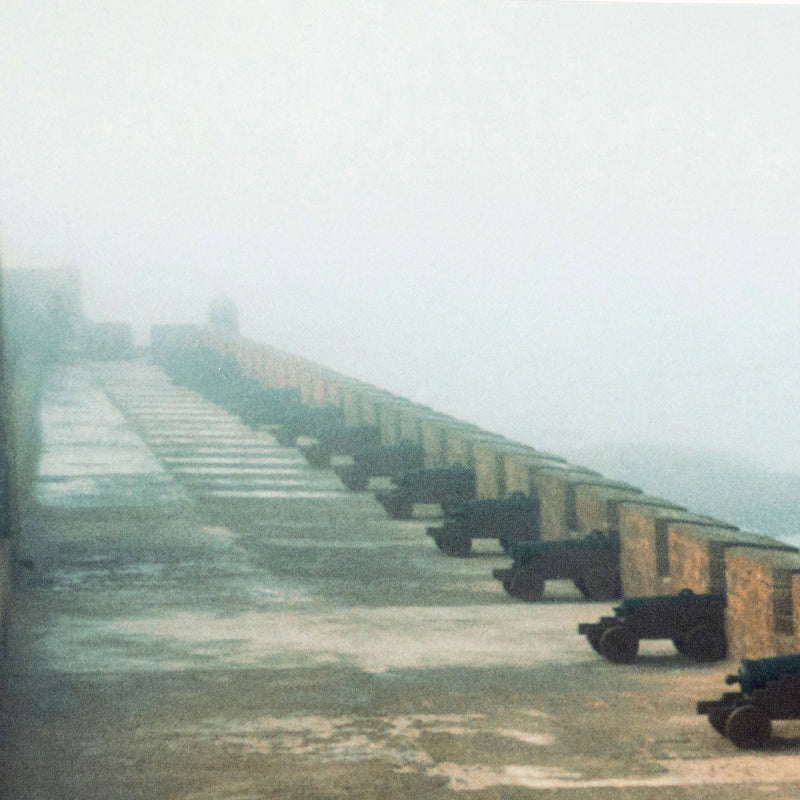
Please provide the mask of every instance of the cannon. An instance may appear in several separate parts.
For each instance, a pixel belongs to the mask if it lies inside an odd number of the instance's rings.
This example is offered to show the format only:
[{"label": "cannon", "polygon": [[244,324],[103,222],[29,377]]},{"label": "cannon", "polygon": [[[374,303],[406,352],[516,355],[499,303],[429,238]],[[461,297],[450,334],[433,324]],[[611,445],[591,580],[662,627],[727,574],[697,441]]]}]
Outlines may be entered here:
[{"label": "cannon", "polygon": [[269,387],[244,374],[236,361],[208,347],[188,346],[170,351],[161,358],[161,366],[176,384],[185,386],[199,393],[204,397],[241,418],[244,423],[252,428],[274,425],[280,425],[297,416],[302,408],[300,390],[294,387]]},{"label": "cannon", "polygon": [[597,601],[621,598],[621,583],[619,569],[619,535],[615,532],[594,531],[585,537],[574,539],[524,542],[511,548],[511,555],[514,560],[513,567],[493,570],[494,577],[501,581],[506,592],[517,599],[533,603],[543,597],[545,580],[558,579],[571,579],[585,597]]},{"label": "cannon", "polygon": [[408,471],[422,467],[424,463],[424,452],[422,446],[409,440],[404,440],[396,445],[387,446],[383,445],[362,448],[353,453],[353,464],[336,464],[333,469],[342,482],[351,490],[362,491],[366,489],[370,478],[382,476],[397,479]]},{"label": "cannon", "polygon": [[287,447],[295,445],[298,437],[303,436],[319,439],[327,435],[328,431],[332,430],[342,425],[343,421],[342,410],[334,406],[327,406],[315,407],[301,404],[289,409],[280,423],[270,428],[272,433],[280,444]]},{"label": "cannon", "polygon": [[464,558],[470,552],[473,539],[482,538],[497,539],[507,553],[513,545],[523,541],[538,540],[540,535],[539,500],[519,492],[514,492],[504,498],[473,499],[460,506],[448,507],[443,526],[427,527],[427,534],[431,536],[439,549],[446,554]]},{"label": "cannon", "polygon": [[439,504],[447,515],[453,507],[461,505],[475,497],[476,479],[474,470],[467,467],[451,466],[437,468],[417,469],[404,473],[396,482],[396,487],[376,493],[376,498],[393,519],[411,519],[414,503]]},{"label": "cannon", "polygon": [[242,377],[241,368],[234,360],[209,347],[189,345],[172,349],[163,355],[160,364],[176,385],[181,385],[198,392],[206,398],[224,407],[226,399],[231,396],[231,387],[236,385]]},{"label": "cannon", "polygon": [[768,744],[772,735],[772,720],[800,719],[800,652],[788,655],[742,660],[736,674],[726,675],[725,684],[739,684],[740,692],[725,692],[719,700],[701,701],[697,703],[697,714],[706,715],[712,728],[741,749],[762,748]]},{"label": "cannon", "polygon": [[332,455],[351,455],[357,452],[380,446],[380,429],[376,426],[366,425],[364,426],[347,426],[335,427],[325,431],[319,439],[309,444],[300,446],[300,450],[310,465],[317,468],[329,467]]},{"label": "cannon", "polygon": [[614,609],[614,616],[601,617],[598,622],[579,624],[578,633],[585,635],[590,645],[601,655],[613,663],[630,663],[635,660],[641,639],[671,639],[679,653],[700,662],[711,662],[726,658],[727,646],[724,626],[725,596],[712,594],[697,594],[686,588],[675,594],[624,598]]},{"label": "cannon", "polygon": [[231,397],[223,404],[225,408],[238,416],[249,427],[255,429],[282,424],[299,413],[302,408],[299,389],[292,387],[267,387],[250,378],[243,378],[238,385],[231,386]]}]

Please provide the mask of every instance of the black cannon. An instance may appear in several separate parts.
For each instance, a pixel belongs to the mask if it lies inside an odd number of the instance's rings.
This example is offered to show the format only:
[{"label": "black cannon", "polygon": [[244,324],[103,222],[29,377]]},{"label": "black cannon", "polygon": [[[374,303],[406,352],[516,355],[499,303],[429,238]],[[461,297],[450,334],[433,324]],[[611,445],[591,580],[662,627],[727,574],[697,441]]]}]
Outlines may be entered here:
[{"label": "black cannon", "polygon": [[256,429],[283,424],[301,412],[302,406],[299,389],[292,387],[267,387],[250,378],[243,378],[239,383],[230,387],[230,396],[223,405],[228,410],[237,415],[248,427]]},{"label": "black cannon", "polygon": [[605,658],[615,663],[630,663],[635,660],[641,639],[671,639],[679,653],[701,662],[717,661],[726,657],[727,647],[724,625],[725,595],[697,594],[687,588],[676,594],[625,598],[614,609],[614,616],[601,618],[598,622],[579,624],[578,633],[585,635],[590,645]]},{"label": "black cannon", "polygon": [[383,505],[389,516],[395,519],[408,519],[412,516],[414,503],[440,504],[446,515],[454,507],[459,506],[474,498],[476,487],[475,471],[469,467],[451,466],[437,468],[417,469],[404,473],[396,482],[396,487],[376,493],[376,499]]},{"label": "black cannon", "polygon": [[174,382],[198,392],[205,398],[240,417],[245,424],[253,428],[282,424],[298,415],[303,408],[299,389],[292,387],[269,387],[244,374],[235,360],[208,347],[198,346],[188,346],[172,350],[162,356],[160,364]]},{"label": "black cannon", "polygon": [[396,480],[408,471],[420,468],[424,463],[424,452],[422,446],[411,441],[404,440],[396,445],[368,447],[353,452],[353,464],[336,464],[333,469],[342,482],[351,490],[362,491],[366,489],[371,477],[388,477]]},{"label": "black cannon", "polygon": [[493,570],[494,577],[501,581],[505,590],[513,597],[529,602],[539,601],[543,597],[545,581],[553,579],[571,579],[584,596],[593,600],[607,600],[619,598],[622,594],[619,567],[619,538],[616,532],[605,533],[594,531],[587,536],[576,539],[526,542],[513,547],[510,552],[514,562],[511,568]]},{"label": "black cannon", "polygon": [[234,360],[209,347],[201,346],[185,346],[172,349],[162,356],[160,364],[176,385],[181,385],[198,392],[207,399],[224,406],[225,402],[231,395],[231,387],[237,385],[242,376],[241,368]]},{"label": "black cannon", "polygon": [[457,557],[465,557],[470,552],[473,539],[482,538],[497,539],[507,553],[518,542],[540,539],[539,501],[520,492],[515,492],[504,498],[473,499],[458,507],[448,507],[443,526],[427,527],[427,532],[442,552]]},{"label": "black cannon", "polygon": [[697,713],[707,716],[712,727],[739,748],[748,749],[764,747],[772,736],[772,720],[800,719],[800,652],[795,654],[757,659],[743,659],[736,674],[725,676],[726,684],[740,684],[740,692],[724,692],[720,700],[700,701],[697,705]]},{"label": "black cannon", "polygon": [[281,422],[270,429],[278,442],[284,446],[294,446],[299,436],[304,436],[317,439],[325,437],[327,433],[343,424],[343,415],[340,408],[333,406],[322,406],[318,407],[301,404],[296,407],[288,410]]},{"label": "black cannon", "polygon": [[300,446],[300,450],[310,465],[319,468],[329,467],[332,455],[351,455],[355,453],[380,446],[380,429],[376,426],[364,425],[366,426],[347,426],[335,427],[323,432],[321,438],[309,444]]}]

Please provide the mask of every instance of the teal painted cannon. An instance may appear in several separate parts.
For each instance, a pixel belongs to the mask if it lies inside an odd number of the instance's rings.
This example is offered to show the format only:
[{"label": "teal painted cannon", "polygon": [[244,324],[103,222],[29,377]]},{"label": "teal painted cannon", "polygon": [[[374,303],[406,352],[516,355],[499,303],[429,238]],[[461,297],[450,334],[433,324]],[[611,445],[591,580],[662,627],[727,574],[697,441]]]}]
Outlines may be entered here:
[{"label": "teal painted cannon", "polygon": [[761,689],[785,674],[800,674],[800,653],[757,659],[743,659],[735,675],[728,675],[724,681],[728,684],[739,684],[742,692],[748,694],[756,690]]},{"label": "teal painted cannon", "polygon": [[724,624],[725,596],[712,594],[696,594],[687,588],[675,594],[659,596],[645,596],[624,598],[614,609],[614,617],[602,617],[597,623],[580,623],[578,630],[598,653],[613,663],[630,663],[635,660],[641,639],[671,639],[679,653],[701,662],[717,661],[725,657],[727,650]]},{"label": "teal painted cannon", "polygon": [[621,597],[621,583],[619,569],[619,538],[617,533],[594,531],[589,535],[575,539],[529,542],[516,545],[510,550],[514,562],[511,568],[493,570],[494,577],[502,582],[504,588],[512,597],[529,602],[535,602],[543,597],[546,580],[559,579],[571,579],[584,596],[593,600],[609,600]]},{"label": "teal painted cannon", "polygon": [[334,466],[334,471],[343,483],[351,490],[363,492],[367,487],[371,477],[388,477],[392,479],[398,479],[408,471],[420,468],[424,465],[424,451],[422,446],[409,440],[404,440],[396,445],[387,446],[367,447],[357,450],[352,454],[353,464],[339,464]]},{"label": "teal painted cannon", "polygon": [[395,519],[408,519],[412,516],[414,504],[440,504],[446,514],[453,508],[463,504],[475,497],[476,479],[474,470],[468,467],[452,466],[438,468],[416,469],[407,472],[395,480],[396,486],[391,489],[375,493],[376,499],[383,505],[389,516]]},{"label": "teal painted cannon", "polygon": [[521,492],[515,492],[503,498],[477,499],[471,500],[462,505],[448,509],[442,526],[428,527],[427,532],[434,540],[438,548],[446,554],[464,558],[471,550],[472,540],[482,538],[497,539],[506,552],[519,542],[539,539],[540,533],[539,503],[537,498],[528,496]]},{"label": "teal painted cannon", "polygon": [[697,702],[697,713],[706,715],[712,727],[738,747],[744,749],[762,748],[768,744],[772,735],[772,720],[800,719],[800,653],[787,655],[742,660],[736,674],[725,676],[726,684],[740,684],[740,692],[725,692],[720,700]]}]

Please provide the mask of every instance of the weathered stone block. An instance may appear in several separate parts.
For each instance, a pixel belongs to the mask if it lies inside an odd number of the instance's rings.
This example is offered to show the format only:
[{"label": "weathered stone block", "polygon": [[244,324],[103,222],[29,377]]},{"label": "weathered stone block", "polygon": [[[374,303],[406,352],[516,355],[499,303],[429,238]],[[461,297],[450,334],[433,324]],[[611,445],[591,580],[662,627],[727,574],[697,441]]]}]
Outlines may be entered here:
[{"label": "weathered stone block", "polygon": [[672,588],[669,564],[667,528],[671,521],[709,519],[689,512],[683,507],[663,499],[642,495],[626,501],[610,500],[610,514],[612,521],[616,518],[620,539],[620,569],[624,596],[638,596],[670,593]]},{"label": "weathered stone block", "polygon": [[328,379],[326,386],[326,391],[322,405],[332,405],[339,409],[343,409],[343,396],[345,389],[349,386],[351,382],[343,378],[338,377]]},{"label": "weathered stone block", "polygon": [[376,389],[366,384],[356,384],[342,389],[342,406],[345,424],[353,427],[369,425],[378,426],[379,422],[378,411],[379,404],[383,401],[394,398],[394,396]]},{"label": "weathered stone block", "polygon": [[448,440],[452,432],[462,434],[467,432],[480,433],[480,429],[475,425],[461,421],[445,415],[432,415],[422,419],[420,423],[420,439],[425,455],[425,466],[432,468],[450,466],[448,459]]},{"label": "weathered stone block", "polygon": [[538,467],[528,462],[530,489],[528,494],[538,498],[540,506],[541,538],[545,540],[554,540],[572,538],[578,535],[577,520],[575,515],[573,486],[576,481],[585,480],[589,476],[601,477],[596,473],[581,467],[566,465],[556,466],[552,464],[545,465],[540,463]]},{"label": "weathered stone block", "polygon": [[676,589],[687,588],[698,593],[726,594],[727,588],[725,569],[725,551],[731,547],[749,547],[772,550],[795,551],[791,546],[769,537],[738,530],[734,525],[719,525],[707,522],[672,521],[668,525],[669,568],[672,582]]},{"label": "weathered stone block", "polygon": [[286,375],[287,373],[287,386],[299,389],[301,396],[301,401],[305,404],[311,404],[313,393],[313,374],[310,373],[308,367],[305,363],[296,360],[287,364]]},{"label": "weathered stone block", "polygon": [[503,456],[504,448],[492,442],[481,442],[473,447],[473,454],[476,478],[476,497],[480,499],[497,498],[506,496],[505,476],[503,470]]},{"label": "weathered stone block", "polygon": [[444,467],[446,464],[446,435],[447,427],[438,420],[434,419],[426,419],[421,422],[421,428],[420,435],[425,457],[425,466],[431,468]]},{"label": "weathered stone block", "polygon": [[568,506],[568,514],[574,514],[574,529],[586,533],[596,530],[608,531],[617,529],[614,524],[618,517],[614,503],[624,502],[642,495],[642,490],[629,484],[600,477],[589,476],[584,479],[576,480],[568,491],[573,494],[567,498]]},{"label": "weathered stone block", "polygon": [[448,465],[474,467],[475,463],[474,450],[475,446],[489,442],[507,442],[505,438],[499,435],[473,429],[457,427],[449,429],[446,436],[446,459]]},{"label": "weathered stone block", "polygon": [[794,652],[796,639],[794,624],[793,589],[795,577],[800,571],[800,553],[742,547],[729,547],[725,553],[725,567],[727,586],[726,628],[730,658],[757,658]]},{"label": "weathered stone block", "polygon": [[310,401],[312,406],[324,406],[328,404],[328,390],[329,382],[326,376],[318,374],[314,374],[310,375],[311,393]]},{"label": "weathered stone block", "polygon": [[426,422],[433,421],[440,421],[444,419],[449,419],[445,415],[439,414],[426,406],[411,404],[401,409],[400,414],[400,438],[406,440],[419,444],[423,444],[423,427]]},{"label": "weathered stone block", "polygon": [[476,495],[479,499],[504,497],[513,491],[521,491],[528,495],[531,487],[511,489],[508,485],[506,463],[507,459],[513,456],[529,460],[530,465],[534,463],[541,467],[558,465],[564,463],[562,459],[541,452],[531,447],[506,440],[477,441],[473,449],[473,456],[476,475]]},{"label": "weathered stone block", "polygon": [[[530,454],[512,451],[505,454],[503,460],[503,466],[506,494],[516,491],[522,492],[527,495],[531,495],[535,490],[533,483],[533,478],[536,472],[544,468],[563,469],[571,466],[564,459],[541,451]],[[584,468],[570,467],[576,469],[581,469],[584,473],[599,476],[599,473]]]},{"label": "weathered stone block", "polygon": [[401,414],[403,410],[410,407],[410,401],[397,398],[381,400],[377,405],[378,425],[380,429],[381,443],[388,446],[392,446],[398,444],[401,439]]}]

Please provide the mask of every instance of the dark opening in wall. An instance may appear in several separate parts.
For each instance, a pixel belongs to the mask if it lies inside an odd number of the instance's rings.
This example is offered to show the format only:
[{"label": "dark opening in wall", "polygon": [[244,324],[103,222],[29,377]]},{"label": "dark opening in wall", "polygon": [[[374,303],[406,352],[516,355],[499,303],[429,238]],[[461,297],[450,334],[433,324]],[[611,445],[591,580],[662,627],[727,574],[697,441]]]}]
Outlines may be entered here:
[{"label": "dark opening in wall", "polygon": [[668,530],[669,526],[669,519],[655,519],[655,549],[656,571],[657,577],[669,577],[670,573],[669,562]]},{"label": "dark opening in wall", "polygon": [[569,531],[578,531],[579,527],[577,511],[577,491],[575,486],[571,484],[566,484],[565,489],[565,518],[566,526]]}]

